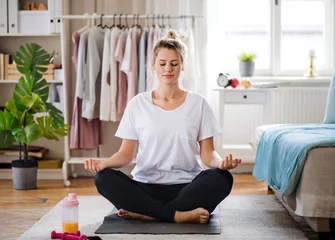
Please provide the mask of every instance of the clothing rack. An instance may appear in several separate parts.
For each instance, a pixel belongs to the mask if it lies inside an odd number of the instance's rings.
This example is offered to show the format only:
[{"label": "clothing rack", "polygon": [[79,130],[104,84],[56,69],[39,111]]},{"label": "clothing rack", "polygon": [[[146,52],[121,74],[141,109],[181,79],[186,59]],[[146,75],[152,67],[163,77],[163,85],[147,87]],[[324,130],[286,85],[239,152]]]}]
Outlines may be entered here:
[{"label": "clothing rack", "polygon": [[114,19],[114,23],[116,18],[117,19],[119,20],[119,24],[121,24],[121,20],[122,18],[126,20],[132,18],[134,22],[139,20],[140,19],[145,19],[148,23],[149,19],[156,20],[160,21],[158,20],[164,21],[166,18],[168,21],[168,25],[170,25],[170,19],[179,19],[181,20],[192,19],[192,26],[194,29],[195,25],[195,18],[203,18],[203,16],[201,15],[179,15],[171,16],[170,14],[166,15],[162,14],[148,14],[144,15],[136,14],[115,14],[111,15],[99,14],[95,13],[91,14],[86,13],[82,15],[67,15],[57,16],[53,18],[56,20],[61,20],[68,19],[72,20],[77,19],[81,20],[85,19],[87,20],[91,20],[93,26],[94,24],[94,20],[99,19],[101,24],[103,19]]},{"label": "clothing rack", "polygon": [[[71,45],[69,40],[71,36],[69,24],[69,21],[61,21],[64,20],[87,20],[89,25],[95,25],[95,20],[100,20],[101,25],[103,19],[111,19],[118,20],[120,24],[122,19],[127,21],[127,19],[132,19],[138,23],[138,19],[145,19],[148,24],[149,19],[153,20],[156,25],[155,20],[157,20],[157,24],[164,23],[164,19],[168,21],[168,27],[170,24],[169,19],[179,19],[184,22],[187,19],[191,19],[193,29],[195,26],[195,18],[202,18],[205,16],[199,15],[181,15],[147,14],[119,14],[107,15],[94,13],[90,14],[86,13],[82,15],[66,15],[56,16],[52,19],[61,22],[61,41],[62,55],[63,75],[64,79],[70,79],[70,71],[68,66],[70,65],[70,55]],[[71,172],[73,177],[77,178],[77,174],[74,171],[74,164],[83,164],[85,157],[77,157],[71,156],[70,152],[69,143],[69,136],[65,136],[64,141],[64,149],[65,153],[64,156],[64,160],[62,168],[64,181],[64,186],[70,186],[68,167],[70,165]],[[65,80],[63,84],[63,89],[64,99],[66,102],[64,105],[64,118],[66,123],[69,124],[68,109],[68,101],[66,96],[67,91],[69,83]],[[99,145],[96,150],[97,155],[100,156]],[[103,159],[102,157],[97,159]]]},{"label": "clothing rack", "polygon": [[188,19],[199,18],[203,18],[203,16],[201,15],[177,15],[173,16],[161,14],[149,14],[145,15],[135,14],[119,14],[107,15],[94,13],[92,14],[88,14],[86,13],[82,15],[67,15],[57,16],[53,18],[56,19],[101,19],[99,18],[107,19],[120,18],[147,19],[183,19],[190,18]]}]

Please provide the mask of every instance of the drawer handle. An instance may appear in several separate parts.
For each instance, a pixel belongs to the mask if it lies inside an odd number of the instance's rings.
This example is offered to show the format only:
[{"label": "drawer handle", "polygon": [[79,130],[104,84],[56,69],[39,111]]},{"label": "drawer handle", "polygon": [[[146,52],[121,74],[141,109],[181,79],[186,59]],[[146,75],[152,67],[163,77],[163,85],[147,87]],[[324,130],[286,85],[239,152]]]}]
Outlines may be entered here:
[{"label": "drawer handle", "polygon": [[247,99],[247,95],[243,95],[243,98],[246,99]]}]

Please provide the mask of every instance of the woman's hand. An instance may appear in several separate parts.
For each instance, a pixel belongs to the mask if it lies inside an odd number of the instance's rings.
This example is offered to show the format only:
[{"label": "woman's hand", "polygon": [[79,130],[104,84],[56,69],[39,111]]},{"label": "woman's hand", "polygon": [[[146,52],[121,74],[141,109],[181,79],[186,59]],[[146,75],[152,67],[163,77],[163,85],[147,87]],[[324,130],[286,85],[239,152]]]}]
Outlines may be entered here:
[{"label": "woman's hand", "polygon": [[218,168],[222,170],[228,170],[236,168],[241,162],[241,159],[233,159],[232,154],[229,154],[229,157],[228,155],[224,161],[224,159],[222,160],[218,163]]},{"label": "woman's hand", "polygon": [[89,158],[85,160],[84,165],[85,169],[94,173],[100,172],[106,168],[107,168],[106,160],[101,160]]}]

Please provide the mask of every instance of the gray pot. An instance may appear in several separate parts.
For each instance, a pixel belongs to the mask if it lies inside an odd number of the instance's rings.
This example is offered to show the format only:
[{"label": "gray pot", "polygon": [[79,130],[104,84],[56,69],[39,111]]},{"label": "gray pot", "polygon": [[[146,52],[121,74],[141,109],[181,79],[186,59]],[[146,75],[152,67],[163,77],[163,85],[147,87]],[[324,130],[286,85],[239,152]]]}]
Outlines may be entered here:
[{"label": "gray pot", "polygon": [[15,160],[13,161],[12,162],[12,175],[13,185],[14,189],[19,190],[23,190],[36,189],[37,183],[37,161],[35,160],[31,161],[31,160],[27,161],[19,160]]},{"label": "gray pot", "polygon": [[255,63],[253,62],[244,62],[240,61],[239,66],[240,76],[243,77],[249,77],[253,76]]}]

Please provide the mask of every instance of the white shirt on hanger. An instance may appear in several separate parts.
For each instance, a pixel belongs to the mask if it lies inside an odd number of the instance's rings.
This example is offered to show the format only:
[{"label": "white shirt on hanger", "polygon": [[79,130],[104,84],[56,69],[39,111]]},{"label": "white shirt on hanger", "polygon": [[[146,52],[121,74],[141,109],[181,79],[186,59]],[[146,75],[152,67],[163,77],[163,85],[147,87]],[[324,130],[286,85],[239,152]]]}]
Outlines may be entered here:
[{"label": "white shirt on hanger", "polygon": [[104,121],[108,121],[111,119],[109,118],[111,109],[110,103],[110,61],[110,43],[111,31],[112,30],[108,29],[105,31],[104,42],[103,55],[102,64],[101,83],[100,114],[100,120]]},{"label": "white shirt on hanger", "polygon": [[101,77],[101,68],[102,56],[104,40],[104,30],[98,27],[92,27],[89,33],[87,49],[87,57],[88,81],[85,81],[84,92],[85,90],[82,107],[82,116],[90,121],[94,118],[99,118],[100,103]]},{"label": "white shirt on hanger", "polygon": [[183,42],[187,45],[188,51],[186,58],[185,59],[186,66],[185,64],[185,69],[182,75],[182,83],[181,85],[186,89],[196,92],[198,91],[199,72],[196,64],[197,62],[197,57],[195,47],[195,43],[194,39],[193,30],[192,28],[188,28],[183,34],[183,39],[182,37]]},{"label": "white shirt on hanger", "polygon": [[88,38],[89,34],[89,30],[87,30],[81,34],[80,37],[78,49],[77,71],[76,84],[76,89],[75,96],[81,99],[83,98],[84,92],[85,79],[87,75],[86,67],[86,55]]},{"label": "white shirt on hanger", "polygon": [[187,183],[192,181],[200,172],[202,168],[198,160],[200,153],[199,141],[210,137],[214,137],[222,133],[221,128],[214,115],[212,110],[205,99],[199,94],[188,92],[184,103],[176,109],[169,111],[163,109],[153,104],[152,97],[152,90],[136,95],[128,104],[115,136],[125,139],[139,140],[139,148],[136,160],[136,165],[132,173],[134,180],[146,183],[171,184]]},{"label": "white shirt on hanger", "polygon": [[121,71],[122,71],[127,74],[127,78],[129,73],[130,68],[131,54],[131,44],[132,28],[131,28],[128,30],[125,50],[123,60],[121,67]]},{"label": "white shirt on hanger", "polygon": [[110,104],[110,114],[109,119],[114,122],[119,121],[119,116],[117,112],[117,99],[118,79],[118,69],[117,62],[114,57],[115,53],[115,51],[118,40],[119,37],[122,32],[122,30],[117,27],[116,27],[112,29],[112,30],[110,38],[110,51],[109,53],[111,61],[110,62],[110,100],[109,98]]}]

